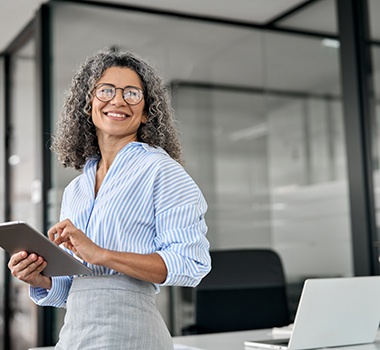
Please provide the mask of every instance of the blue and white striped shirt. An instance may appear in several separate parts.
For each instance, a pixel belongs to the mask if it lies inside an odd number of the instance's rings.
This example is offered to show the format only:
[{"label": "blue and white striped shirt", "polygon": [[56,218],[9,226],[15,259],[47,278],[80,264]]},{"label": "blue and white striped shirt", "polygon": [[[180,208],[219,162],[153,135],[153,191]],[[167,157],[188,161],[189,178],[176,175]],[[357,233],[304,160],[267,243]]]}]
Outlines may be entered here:
[{"label": "blue and white striped shirt", "polygon": [[[145,254],[156,252],[160,255],[166,264],[168,275],[163,285],[196,286],[210,270],[211,266],[209,251],[209,243],[206,237],[207,228],[204,218],[207,207],[205,200],[199,188],[183,168],[168,155],[163,149],[151,147],[144,143],[132,142],[119,151],[107,173],[96,196],[94,191],[97,166],[100,157],[91,158],[87,161],[82,174],[75,178],[64,191],[61,210],[61,220],[68,218],[93,241],[100,246],[112,250]],[[62,277],[53,277],[52,289],[48,291],[41,288],[30,288],[30,296],[37,304],[61,307],[65,305],[72,279],[69,275]],[[103,266],[89,265],[95,275],[118,274],[118,272]]]}]

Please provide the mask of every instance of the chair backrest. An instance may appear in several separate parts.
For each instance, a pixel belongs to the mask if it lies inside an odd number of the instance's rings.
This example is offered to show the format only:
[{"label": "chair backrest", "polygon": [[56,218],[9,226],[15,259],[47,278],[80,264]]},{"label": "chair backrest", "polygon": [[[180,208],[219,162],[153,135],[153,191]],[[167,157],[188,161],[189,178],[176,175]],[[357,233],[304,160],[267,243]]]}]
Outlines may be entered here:
[{"label": "chair backrest", "polygon": [[195,289],[195,308],[197,333],[210,333],[276,327],[288,325],[290,321],[285,279],[282,264],[279,257],[274,251],[266,249],[252,249],[246,250],[211,251],[212,263],[212,270]]}]

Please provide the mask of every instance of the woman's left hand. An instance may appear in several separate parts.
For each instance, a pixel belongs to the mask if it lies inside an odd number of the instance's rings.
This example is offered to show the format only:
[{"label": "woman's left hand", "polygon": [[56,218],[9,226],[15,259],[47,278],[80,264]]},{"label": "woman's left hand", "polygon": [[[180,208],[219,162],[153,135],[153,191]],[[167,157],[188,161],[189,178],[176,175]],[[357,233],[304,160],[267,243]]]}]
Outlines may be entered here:
[{"label": "woman's left hand", "polygon": [[86,236],[83,231],[77,229],[69,219],[65,219],[51,227],[48,232],[49,239],[58,245],[62,244],[65,247],[70,250],[76,255],[87,262],[92,264],[96,264],[96,257],[98,257],[102,249]]}]

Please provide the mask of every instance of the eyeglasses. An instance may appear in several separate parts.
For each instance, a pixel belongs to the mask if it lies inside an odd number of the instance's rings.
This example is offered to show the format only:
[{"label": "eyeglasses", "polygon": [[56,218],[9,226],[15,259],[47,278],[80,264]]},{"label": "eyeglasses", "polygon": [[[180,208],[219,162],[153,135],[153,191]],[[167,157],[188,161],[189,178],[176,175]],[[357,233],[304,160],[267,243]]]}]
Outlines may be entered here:
[{"label": "eyeglasses", "polygon": [[109,102],[114,98],[116,94],[116,90],[122,90],[122,95],[125,102],[129,105],[133,106],[138,104],[142,101],[144,94],[143,90],[137,87],[133,86],[127,86],[123,88],[116,87],[111,84],[100,84],[95,87],[95,95],[99,101],[104,102]]}]

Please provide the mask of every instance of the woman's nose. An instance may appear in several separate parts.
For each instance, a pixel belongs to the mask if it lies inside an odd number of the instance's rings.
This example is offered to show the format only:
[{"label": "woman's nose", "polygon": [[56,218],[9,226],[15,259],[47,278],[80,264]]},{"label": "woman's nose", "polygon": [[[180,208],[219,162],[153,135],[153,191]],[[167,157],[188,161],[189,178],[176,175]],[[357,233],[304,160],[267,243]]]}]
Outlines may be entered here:
[{"label": "woman's nose", "polygon": [[124,99],[123,97],[123,93],[122,89],[116,89],[115,95],[111,101],[110,102],[114,104],[119,106],[121,105],[125,105],[127,104]]}]

